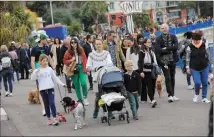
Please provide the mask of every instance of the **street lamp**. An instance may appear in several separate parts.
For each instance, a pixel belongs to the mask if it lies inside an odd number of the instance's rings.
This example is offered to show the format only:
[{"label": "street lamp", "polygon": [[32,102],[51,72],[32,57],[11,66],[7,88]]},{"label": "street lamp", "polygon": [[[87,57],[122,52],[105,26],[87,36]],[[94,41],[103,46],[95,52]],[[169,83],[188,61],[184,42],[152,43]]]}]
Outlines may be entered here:
[{"label": "street lamp", "polygon": [[52,1],[50,1],[50,9],[51,15],[52,25],[54,25],[53,15],[52,6]]}]

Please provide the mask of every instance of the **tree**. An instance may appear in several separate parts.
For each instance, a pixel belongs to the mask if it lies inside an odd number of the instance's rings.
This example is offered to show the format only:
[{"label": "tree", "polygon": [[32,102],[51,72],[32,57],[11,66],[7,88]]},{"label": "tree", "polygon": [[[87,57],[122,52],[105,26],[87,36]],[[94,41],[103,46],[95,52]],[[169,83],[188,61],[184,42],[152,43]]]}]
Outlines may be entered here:
[{"label": "tree", "polygon": [[27,8],[34,12],[36,12],[39,17],[43,17],[43,15],[45,15],[48,11],[49,13],[49,6],[48,8],[49,4],[49,1],[36,1],[34,2],[30,1],[32,2],[27,2],[26,4]]},{"label": "tree", "polygon": [[80,8],[81,10],[80,15],[83,16],[89,17],[93,18],[94,23],[99,23],[99,20],[100,16],[104,16],[105,14],[108,10],[108,6],[106,2],[104,1],[89,1],[91,2],[86,1]]},{"label": "tree", "polygon": [[79,21],[75,20],[73,20],[71,25],[69,27],[68,25],[68,30],[70,35],[76,35],[81,33],[82,29],[82,27]]},{"label": "tree", "polygon": [[9,44],[9,42],[13,40],[15,41],[24,42],[26,37],[29,35],[32,29],[32,23],[30,19],[30,15],[26,13],[25,12],[23,8],[21,7],[20,6],[18,2],[1,2],[0,4],[1,8],[0,15],[1,20],[0,21],[1,26],[0,27],[0,36],[1,34],[0,40],[0,44]]},{"label": "tree", "polygon": [[213,16],[213,1],[181,1],[179,4],[179,8],[184,9],[194,8],[197,12],[198,15],[201,16],[205,17],[209,16]]},{"label": "tree", "polygon": [[[54,23],[60,23],[66,25],[71,25],[71,21],[73,18],[70,10],[65,8],[55,8],[55,10],[53,10]],[[46,25],[51,24],[51,17],[49,12],[47,13],[43,16],[43,19],[47,22],[45,23]]]},{"label": "tree", "polygon": [[142,13],[137,13],[133,14],[133,20],[134,24],[138,26],[139,27],[140,27],[144,28],[150,24],[150,18],[148,14],[147,14],[145,10],[144,9]]}]

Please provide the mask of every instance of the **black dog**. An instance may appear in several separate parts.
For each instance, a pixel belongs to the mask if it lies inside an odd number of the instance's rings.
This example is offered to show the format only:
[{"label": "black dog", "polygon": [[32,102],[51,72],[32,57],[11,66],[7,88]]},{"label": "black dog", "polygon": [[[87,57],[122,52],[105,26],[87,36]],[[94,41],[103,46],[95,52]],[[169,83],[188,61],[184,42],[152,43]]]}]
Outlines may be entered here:
[{"label": "black dog", "polygon": [[67,109],[68,111],[69,113],[69,108],[67,107],[72,106],[76,105],[75,104],[75,101],[73,100],[71,100],[73,99],[69,97],[65,97],[61,100],[63,101],[59,101],[63,104],[62,105],[64,108],[65,113],[67,113]]}]

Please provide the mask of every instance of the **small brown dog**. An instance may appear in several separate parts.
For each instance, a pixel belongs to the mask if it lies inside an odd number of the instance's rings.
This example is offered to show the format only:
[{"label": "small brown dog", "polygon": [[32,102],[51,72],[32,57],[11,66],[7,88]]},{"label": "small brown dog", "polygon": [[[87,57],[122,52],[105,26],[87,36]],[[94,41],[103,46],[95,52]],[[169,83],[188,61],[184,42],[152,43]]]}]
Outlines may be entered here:
[{"label": "small brown dog", "polygon": [[163,88],[162,84],[162,80],[163,80],[162,76],[158,76],[156,80],[156,88],[160,98],[161,97],[162,97]]},{"label": "small brown dog", "polygon": [[32,104],[41,104],[39,97],[40,95],[38,90],[33,90],[29,92],[28,97],[28,101]]}]

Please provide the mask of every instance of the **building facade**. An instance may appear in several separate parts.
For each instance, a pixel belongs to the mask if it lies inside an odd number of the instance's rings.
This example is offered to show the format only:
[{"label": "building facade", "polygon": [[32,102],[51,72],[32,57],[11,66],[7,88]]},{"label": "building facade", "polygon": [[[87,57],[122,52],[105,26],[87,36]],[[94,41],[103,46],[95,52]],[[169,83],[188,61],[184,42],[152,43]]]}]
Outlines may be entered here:
[{"label": "building facade", "polygon": [[[178,4],[179,4],[178,1],[143,1],[143,5],[142,6],[144,10],[146,10],[150,17],[150,21],[151,23],[158,22],[161,24],[163,23],[174,22],[179,22],[185,23],[187,18],[188,14],[186,9],[179,9]],[[112,25],[123,26],[124,24],[124,22],[120,19],[125,15],[120,5],[121,2],[119,1],[113,2],[113,1],[111,2],[107,2],[109,11],[106,16],[107,20],[111,26]],[[192,9],[191,12],[193,12]]]}]

